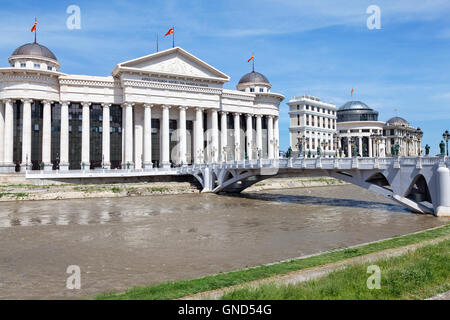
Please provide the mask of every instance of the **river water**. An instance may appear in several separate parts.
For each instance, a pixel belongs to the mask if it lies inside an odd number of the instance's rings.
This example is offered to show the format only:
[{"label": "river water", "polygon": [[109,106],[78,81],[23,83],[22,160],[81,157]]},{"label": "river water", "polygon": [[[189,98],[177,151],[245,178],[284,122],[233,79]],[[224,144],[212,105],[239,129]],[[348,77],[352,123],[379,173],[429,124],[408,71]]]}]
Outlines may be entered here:
[{"label": "river water", "polygon": [[[92,296],[110,290],[123,290],[136,285],[142,285],[169,280],[185,279],[288,259],[340,247],[353,245],[417,231],[441,225],[448,221],[428,215],[411,214],[400,206],[382,197],[351,185],[299,189],[273,190],[232,196],[208,194],[165,195],[146,197],[76,200],[0,203],[0,299],[62,299]],[[79,266],[81,271],[81,290],[66,289],[67,268],[71,265]]]}]

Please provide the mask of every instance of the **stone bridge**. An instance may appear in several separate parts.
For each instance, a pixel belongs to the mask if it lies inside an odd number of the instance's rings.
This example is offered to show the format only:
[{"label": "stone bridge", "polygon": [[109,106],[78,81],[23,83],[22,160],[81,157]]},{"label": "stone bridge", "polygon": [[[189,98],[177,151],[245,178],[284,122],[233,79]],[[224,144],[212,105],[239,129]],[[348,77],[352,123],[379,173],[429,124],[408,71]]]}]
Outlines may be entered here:
[{"label": "stone bridge", "polygon": [[330,176],[369,190],[394,200],[415,212],[435,214],[437,216],[450,216],[450,159],[443,157],[439,158],[431,157],[400,157],[396,158],[298,158],[271,160],[240,161],[236,162],[219,164],[207,164],[187,168],[187,172],[194,175],[202,185],[204,192],[239,192],[260,181],[281,174],[287,174],[291,176]]},{"label": "stone bridge", "polygon": [[290,176],[326,176],[333,177],[369,190],[394,200],[417,213],[429,213],[439,216],[450,216],[450,159],[446,157],[407,157],[385,158],[358,158],[295,158],[287,159],[234,161],[223,163],[212,163],[174,168],[145,169],[137,170],[99,170],[55,171],[51,172],[37,171],[26,171],[26,179],[60,180],[83,179],[121,178],[159,176],[173,176],[192,175],[198,180],[202,187],[202,192],[212,192],[216,193],[225,192],[237,193],[262,180],[286,173]]}]

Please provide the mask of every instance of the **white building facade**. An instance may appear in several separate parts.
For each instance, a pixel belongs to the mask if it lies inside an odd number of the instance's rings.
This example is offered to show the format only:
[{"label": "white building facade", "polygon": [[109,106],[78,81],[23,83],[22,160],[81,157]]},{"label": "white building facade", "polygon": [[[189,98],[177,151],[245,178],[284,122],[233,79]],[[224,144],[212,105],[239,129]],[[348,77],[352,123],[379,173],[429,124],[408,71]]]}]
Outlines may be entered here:
[{"label": "white building facade", "polygon": [[332,157],[336,156],[336,146],[335,142],[336,124],[336,113],[337,109],[335,105],[323,102],[319,98],[311,96],[306,95],[298,97],[295,97],[288,102],[289,107],[290,123],[289,134],[290,132],[290,145],[294,156],[316,157],[320,152],[320,156],[328,157]]},{"label": "white building facade", "polygon": [[60,64],[52,52],[41,44],[31,43],[17,48],[9,59],[10,67],[0,69],[0,170],[4,172],[22,171],[32,169],[57,170],[107,168],[142,168],[165,167],[210,162],[264,158],[272,159],[278,157],[279,133],[278,128],[279,106],[284,97],[270,91],[271,85],[264,76],[256,72],[244,75],[235,90],[226,90],[222,86],[230,80],[228,76],[179,47],[174,48],[118,64],[114,69],[111,76],[102,77],[64,74],[59,71]]}]

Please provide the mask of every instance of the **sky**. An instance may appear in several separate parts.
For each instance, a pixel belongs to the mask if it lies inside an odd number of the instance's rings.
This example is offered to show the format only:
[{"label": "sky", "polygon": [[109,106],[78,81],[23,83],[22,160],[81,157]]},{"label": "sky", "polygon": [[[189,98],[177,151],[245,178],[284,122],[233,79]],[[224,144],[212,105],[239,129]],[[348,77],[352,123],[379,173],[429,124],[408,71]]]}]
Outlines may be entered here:
[{"label": "sky", "polygon": [[[289,145],[289,119],[287,102],[293,97],[305,94],[313,95],[339,106],[350,100],[361,100],[380,113],[379,120],[386,121],[397,114],[424,131],[423,145],[429,144],[433,153],[438,153],[442,133],[450,127],[450,1],[438,0],[355,1],[319,0],[312,1],[294,0],[273,1],[265,0],[205,0],[121,1],[117,0],[75,1],[0,1],[0,59],[0,66],[8,67],[8,58],[16,47],[35,39],[30,30],[36,16],[38,20],[38,42],[52,49],[61,64],[60,71],[65,73],[104,76],[110,75],[116,64],[155,52],[156,48],[156,34],[160,35],[159,50],[170,48],[173,40],[161,36],[174,25],[176,45],[183,48],[231,77],[225,88],[234,89],[241,76],[252,70],[248,58],[255,52],[255,70],[266,75],[272,85],[272,91],[283,94],[286,98],[280,106],[280,150],[286,150]],[[81,14],[81,29],[69,30],[65,24],[70,15],[66,11],[70,5],[79,6]],[[370,5],[378,5],[381,15],[381,29],[368,30],[366,21],[372,15],[365,12]],[[352,97],[350,93],[353,87],[355,92]]]}]

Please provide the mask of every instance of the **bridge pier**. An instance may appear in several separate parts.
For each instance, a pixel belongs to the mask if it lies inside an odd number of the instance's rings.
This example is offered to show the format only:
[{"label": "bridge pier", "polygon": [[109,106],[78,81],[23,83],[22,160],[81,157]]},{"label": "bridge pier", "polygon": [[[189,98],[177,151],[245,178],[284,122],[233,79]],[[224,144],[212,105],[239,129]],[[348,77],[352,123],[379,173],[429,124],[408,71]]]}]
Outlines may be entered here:
[{"label": "bridge pier", "polygon": [[441,166],[437,169],[438,189],[437,187],[438,193],[438,203],[435,210],[435,216],[450,216],[450,171],[447,167]]}]

